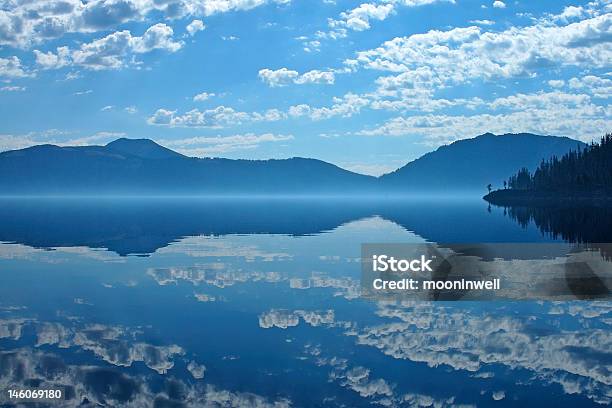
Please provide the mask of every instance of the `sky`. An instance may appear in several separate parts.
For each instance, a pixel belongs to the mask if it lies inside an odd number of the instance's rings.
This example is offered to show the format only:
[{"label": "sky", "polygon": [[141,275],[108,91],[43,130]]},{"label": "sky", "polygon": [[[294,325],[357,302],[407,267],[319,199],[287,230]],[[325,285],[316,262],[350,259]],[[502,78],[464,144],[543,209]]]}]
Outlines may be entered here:
[{"label": "sky", "polygon": [[300,157],[318,158],[357,172],[378,175],[395,169],[444,144],[490,132],[497,134],[527,132],[545,135],[567,136],[589,142],[612,130],[610,99],[612,95],[612,0],[580,1],[403,0],[0,0],[0,152],[48,142],[60,145],[101,145],[120,137],[148,138],[189,156],[258,159]]}]

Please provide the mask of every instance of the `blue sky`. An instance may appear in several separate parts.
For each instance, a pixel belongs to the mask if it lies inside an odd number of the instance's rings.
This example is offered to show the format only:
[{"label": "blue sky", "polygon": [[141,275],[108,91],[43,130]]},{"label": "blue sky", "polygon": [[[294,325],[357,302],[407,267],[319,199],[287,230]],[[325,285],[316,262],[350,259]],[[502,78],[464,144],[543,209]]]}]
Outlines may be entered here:
[{"label": "blue sky", "polygon": [[261,159],[300,156],[320,158],[351,170],[372,174],[387,172],[443,144],[484,133],[528,132],[572,137],[589,141],[612,129],[609,101],[612,91],[612,1],[606,0],[587,2],[570,1],[366,0],[0,0],[0,151],[42,143],[69,145],[104,144],[118,137],[149,138],[187,155]]}]

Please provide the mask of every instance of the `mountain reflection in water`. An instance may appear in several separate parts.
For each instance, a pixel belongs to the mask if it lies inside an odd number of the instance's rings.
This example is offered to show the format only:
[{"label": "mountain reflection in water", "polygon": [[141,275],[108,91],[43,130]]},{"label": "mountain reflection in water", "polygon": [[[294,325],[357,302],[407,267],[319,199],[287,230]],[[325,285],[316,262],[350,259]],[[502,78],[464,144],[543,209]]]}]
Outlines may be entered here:
[{"label": "mountain reflection in water", "polygon": [[486,203],[479,199],[447,199],[434,200],[425,198],[376,200],[371,198],[357,199],[330,198],[262,199],[174,199],[170,198],[132,199],[93,198],[85,199],[0,199],[0,241],[13,242],[35,247],[46,248],[73,246],[86,246],[92,248],[106,248],[121,255],[136,254],[149,254],[181,238],[200,235],[253,234],[283,234],[295,236],[317,234],[332,230],[346,223],[374,216],[379,216],[417,234],[427,240],[434,242],[536,242],[543,240],[536,228],[524,229],[505,218],[501,213],[486,213]]},{"label": "mountain reflection in water", "polygon": [[[171,201],[36,201],[3,200],[0,206],[0,344],[0,388],[34,386],[64,388],[68,399],[62,406],[174,407],[179,406],[294,407],[315,406],[333,407],[346,406],[598,406],[612,403],[612,301],[477,302],[375,301],[360,298],[360,244],[366,242],[542,242],[555,238],[542,235],[533,223],[521,226],[495,207],[488,213],[486,203],[475,201],[354,201],[342,204],[316,201],[271,202]],[[9,403],[3,393],[0,405]]]}]

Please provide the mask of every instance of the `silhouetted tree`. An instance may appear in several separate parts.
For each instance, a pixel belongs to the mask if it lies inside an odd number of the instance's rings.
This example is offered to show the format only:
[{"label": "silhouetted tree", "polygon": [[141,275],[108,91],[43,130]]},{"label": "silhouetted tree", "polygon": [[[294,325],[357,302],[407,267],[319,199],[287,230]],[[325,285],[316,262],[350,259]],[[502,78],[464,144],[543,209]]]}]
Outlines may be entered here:
[{"label": "silhouetted tree", "polygon": [[490,184],[488,184],[487,187],[489,193],[491,193],[492,187],[492,185]]},{"label": "silhouetted tree", "polygon": [[554,156],[547,160],[543,160],[532,175],[527,168],[523,168],[508,179],[507,184],[510,189],[521,190],[562,191],[597,191],[601,190],[612,191],[612,134],[607,134],[597,143],[592,143],[583,149],[571,150],[560,158]]}]

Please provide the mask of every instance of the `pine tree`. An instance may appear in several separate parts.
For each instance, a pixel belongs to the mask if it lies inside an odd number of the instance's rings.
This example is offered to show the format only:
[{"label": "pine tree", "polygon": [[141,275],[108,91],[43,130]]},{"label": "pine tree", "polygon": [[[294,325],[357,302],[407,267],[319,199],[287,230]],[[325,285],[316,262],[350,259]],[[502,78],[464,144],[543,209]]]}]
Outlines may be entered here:
[{"label": "pine tree", "polygon": [[547,160],[542,161],[532,175],[527,168],[523,168],[508,179],[508,188],[518,190],[557,191],[612,191],[612,134],[607,134],[597,143],[592,143],[583,149],[571,150],[560,158],[554,156]]}]

